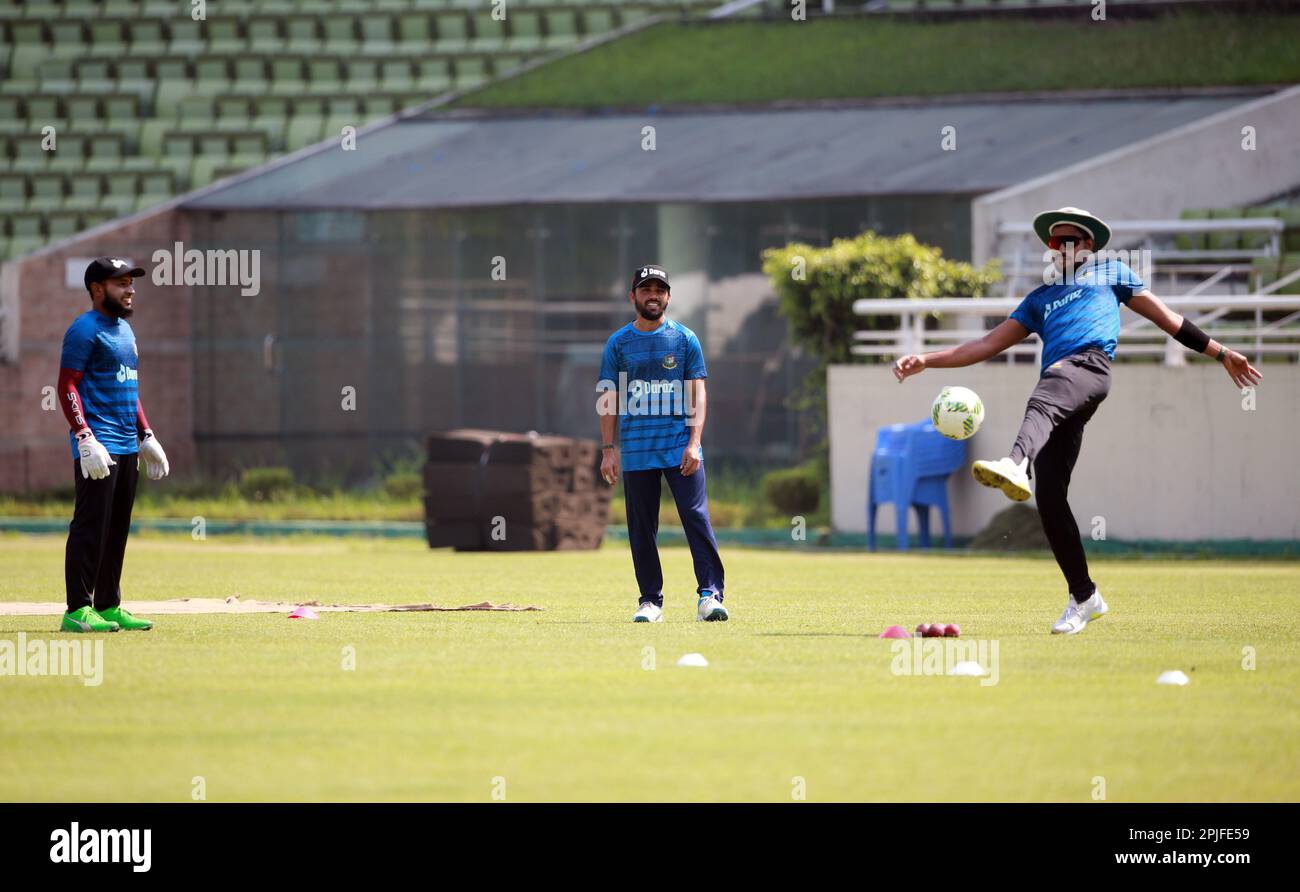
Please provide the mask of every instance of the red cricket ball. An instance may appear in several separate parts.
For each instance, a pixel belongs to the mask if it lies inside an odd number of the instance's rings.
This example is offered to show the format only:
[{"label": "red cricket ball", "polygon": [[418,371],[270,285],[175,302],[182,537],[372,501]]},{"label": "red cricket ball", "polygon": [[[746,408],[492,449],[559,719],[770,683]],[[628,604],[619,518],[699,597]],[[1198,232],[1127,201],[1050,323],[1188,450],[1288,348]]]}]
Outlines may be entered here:
[{"label": "red cricket ball", "polygon": [[954,624],[947,624],[944,629],[944,637],[960,637],[960,629],[958,625]]},{"label": "red cricket ball", "polygon": [[936,623],[928,626],[924,637],[943,637],[944,633],[944,625],[941,623]]},{"label": "red cricket ball", "polygon": [[930,637],[931,631],[931,626],[927,623],[921,623],[916,627],[915,632],[916,637]]}]

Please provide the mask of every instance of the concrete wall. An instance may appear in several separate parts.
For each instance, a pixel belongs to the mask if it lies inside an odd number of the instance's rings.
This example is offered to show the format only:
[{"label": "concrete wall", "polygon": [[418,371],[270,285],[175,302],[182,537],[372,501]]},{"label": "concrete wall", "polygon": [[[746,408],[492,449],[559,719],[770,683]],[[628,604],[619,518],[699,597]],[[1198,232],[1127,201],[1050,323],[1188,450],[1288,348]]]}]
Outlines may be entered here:
[{"label": "concrete wall", "polygon": [[[1094,516],[1105,517],[1107,538],[1177,540],[1226,539],[1300,539],[1300,367],[1269,363],[1252,412],[1243,409],[1243,399],[1220,367],[1202,360],[1185,367],[1116,364],[1111,394],[1089,424],[1071,486],[1071,507],[1085,532]],[[833,366],[828,379],[833,524],[838,531],[864,532],[869,465],[877,431],[884,424],[925,420],[934,397],[945,384],[972,387],[984,400],[987,416],[981,429],[969,442],[968,460],[1006,456],[1018,430],[1026,399],[1039,377],[1035,366],[986,365],[954,370],[931,370],[898,385],[887,364]],[[973,535],[1010,503],[1001,493],[981,487],[970,478],[968,466],[949,479],[955,534]],[[893,532],[893,508],[880,508],[877,531]]]},{"label": "concrete wall", "polygon": [[[1070,205],[1084,208],[1107,220],[1148,220],[1177,218],[1184,208],[1235,206],[1269,199],[1300,186],[1300,87],[1292,87],[1073,166],[978,198],[971,204],[972,252],[977,265],[998,254],[997,227],[1004,222],[1027,223],[1041,210]],[[1243,127],[1254,127],[1256,149],[1243,150]]]},{"label": "concrete wall", "polygon": [[[74,467],[68,440],[68,423],[55,402],[46,396],[56,386],[63,335],[74,318],[92,307],[81,279],[90,257],[119,254],[150,270],[152,250],[188,238],[185,223],[174,211],[167,210],[119,225],[111,224],[77,239],[5,264],[0,276],[3,305],[17,311],[17,355],[0,364],[0,493],[73,486]],[[130,321],[138,339],[141,399],[150,423],[167,452],[172,473],[187,474],[194,466],[190,300],[186,287],[157,287],[146,277],[136,281],[135,313]],[[69,260],[73,269],[76,285],[68,285]]]}]

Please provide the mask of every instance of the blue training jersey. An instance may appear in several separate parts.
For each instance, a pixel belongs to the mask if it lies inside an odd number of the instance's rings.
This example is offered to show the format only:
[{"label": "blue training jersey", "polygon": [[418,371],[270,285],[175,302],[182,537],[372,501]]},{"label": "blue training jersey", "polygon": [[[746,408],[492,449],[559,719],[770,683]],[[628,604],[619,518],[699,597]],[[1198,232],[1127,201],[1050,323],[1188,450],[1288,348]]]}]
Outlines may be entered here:
[{"label": "blue training jersey", "polygon": [[[96,438],[111,455],[137,454],[138,354],[133,330],[126,320],[111,318],[93,309],[76,318],[64,336],[60,367],[83,372],[83,378],[77,387],[86,423]],[[69,433],[73,459],[79,458],[74,432]]]},{"label": "blue training jersey", "polygon": [[634,471],[680,467],[684,448],[690,439],[684,381],[708,377],[699,341],[693,332],[675,321],[664,319],[658,329],[645,333],[630,323],[611,335],[604,348],[597,391],[615,389],[619,395],[619,415],[621,466],[624,471]]},{"label": "blue training jersey", "polygon": [[1058,361],[1090,347],[1100,348],[1113,360],[1120,330],[1119,304],[1127,301],[1146,287],[1136,273],[1121,261],[1112,259],[1095,263],[1089,262],[1076,269],[1073,284],[1045,284],[1030,292],[1010,316],[1043,340],[1042,371]]}]

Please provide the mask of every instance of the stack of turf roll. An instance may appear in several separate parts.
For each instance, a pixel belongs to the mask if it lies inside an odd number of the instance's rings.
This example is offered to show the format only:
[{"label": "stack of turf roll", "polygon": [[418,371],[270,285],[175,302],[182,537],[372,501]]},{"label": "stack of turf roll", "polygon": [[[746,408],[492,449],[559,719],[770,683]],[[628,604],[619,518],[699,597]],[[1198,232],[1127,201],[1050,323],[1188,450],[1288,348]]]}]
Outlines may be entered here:
[{"label": "stack of turf roll", "polygon": [[600,453],[598,442],[535,433],[517,434],[475,429],[463,429],[430,435],[424,476],[426,532],[430,548],[452,547],[458,550],[519,551],[598,548],[604,536],[612,490],[599,478]]}]

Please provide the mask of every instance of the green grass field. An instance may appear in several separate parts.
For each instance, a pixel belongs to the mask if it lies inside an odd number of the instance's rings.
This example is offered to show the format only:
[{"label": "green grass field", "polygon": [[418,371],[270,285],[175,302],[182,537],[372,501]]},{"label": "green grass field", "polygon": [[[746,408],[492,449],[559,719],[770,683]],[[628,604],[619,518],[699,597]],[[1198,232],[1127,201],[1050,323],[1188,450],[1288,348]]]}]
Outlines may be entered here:
[{"label": "green grass field", "polygon": [[[1064,602],[1055,564],[1041,559],[727,551],[729,624],[694,623],[690,560],[685,549],[666,549],[667,617],[663,625],[632,625],[631,559],[620,546],[595,552],[504,555],[431,552],[417,543],[318,539],[265,541],[141,536],[130,544],[124,581],[127,598],[241,596],[293,600],[469,603],[486,599],[544,606],[542,613],[325,614],[315,623],[271,615],[164,617],[153,632],[105,636],[103,686],[90,688],[71,678],[0,677],[0,800],[190,800],[193,777],[204,777],[208,800],[491,800],[494,778],[504,778],[507,800],[791,800],[796,778],[804,778],[808,800],[1091,800],[1099,776],[1110,800],[1297,800],[1300,751],[1300,567],[1293,562],[1109,560],[1093,566],[1113,611],[1076,638],[1047,635]],[[961,623],[965,638],[998,642],[998,684],[985,686],[972,678],[894,675],[891,642],[874,637],[885,625],[939,620]],[[0,537],[0,600],[62,600],[62,538]],[[51,635],[57,617],[0,617],[0,639]],[[1159,671],[1178,668],[1193,679],[1185,688],[1155,685]],[[708,657],[708,669],[677,668],[676,659],[691,651]],[[340,668],[348,645],[356,649],[356,671]],[[1257,669],[1242,668],[1244,647],[1255,648]],[[642,668],[652,647],[656,668]]]},{"label": "green grass field", "polygon": [[1038,21],[1026,20],[912,23],[868,17],[844,20],[749,22],[704,25],[662,24],[467,95],[457,104],[463,107],[616,107],[708,102],[755,103],[789,99],[823,99],[940,95],[962,93],[1293,83],[1300,80],[1300,57],[1293,51],[1300,17],[1274,14],[1224,15],[1189,14],[1143,21],[1092,22],[1085,7],[1075,20]]}]

